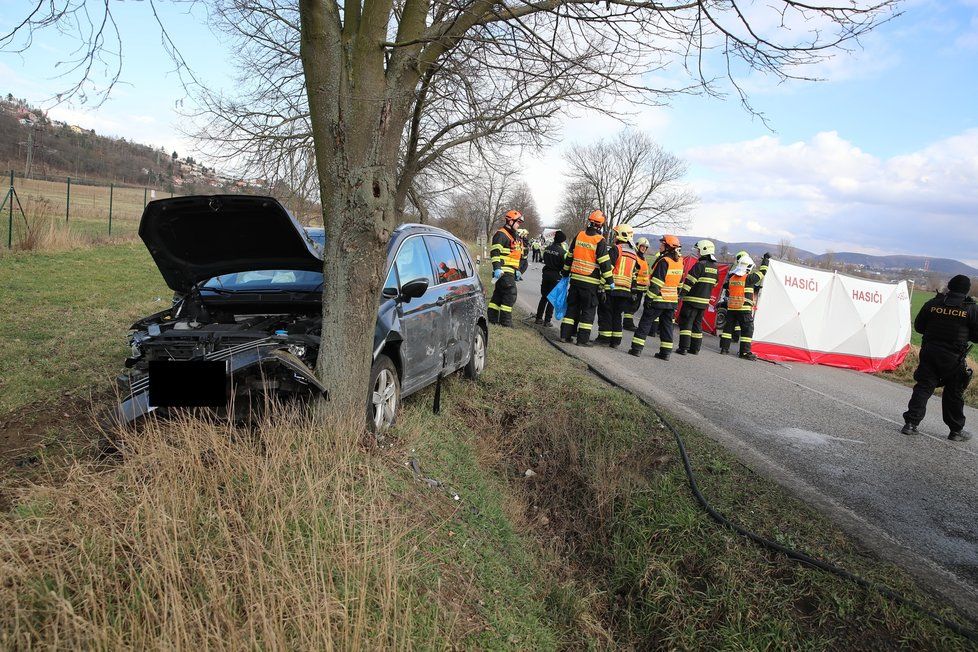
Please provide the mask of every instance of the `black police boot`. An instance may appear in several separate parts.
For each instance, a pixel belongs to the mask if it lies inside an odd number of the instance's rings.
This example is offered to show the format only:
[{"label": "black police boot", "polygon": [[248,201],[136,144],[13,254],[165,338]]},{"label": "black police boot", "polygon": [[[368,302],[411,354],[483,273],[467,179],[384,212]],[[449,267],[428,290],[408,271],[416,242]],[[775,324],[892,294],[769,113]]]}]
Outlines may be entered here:
[{"label": "black police boot", "polygon": [[552,325],[553,325],[551,320],[548,319],[544,321],[543,324],[546,327],[552,327]]},{"label": "black police boot", "polygon": [[577,346],[586,347],[591,347],[593,346],[590,341],[590,332],[583,330],[579,330],[577,337]]},{"label": "black police boot", "polygon": [[901,433],[907,435],[914,435],[919,434],[916,425],[907,421],[901,430]]},{"label": "black police boot", "polygon": [[655,354],[654,357],[661,360],[665,361],[669,361],[670,353],[667,351],[661,350]]},{"label": "black police boot", "polygon": [[611,336],[609,343],[609,347],[615,349],[619,347],[621,343],[622,339],[621,337]]},{"label": "black police boot", "polygon": [[642,353],[642,349],[632,346],[628,352],[628,354],[637,357],[641,357]]},{"label": "black police boot", "polygon": [[730,345],[728,340],[722,339],[720,344],[719,353],[725,355],[729,353]]},{"label": "black police boot", "polygon": [[610,338],[607,336],[602,334],[598,334],[600,335],[595,339],[595,343],[601,344],[605,344],[610,342]]},{"label": "black police boot", "polygon": [[679,348],[675,350],[675,354],[684,356],[688,353],[687,349]]},{"label": "black police boot", "polygon": [[537,324],[542,324],[544,323],[542,318],[538,317],[536,317],[534,323]]},{"label": "black police boot", "polygon": [[623,323],[623,330],[632,331],[636,331],[636,326],[633,319],[626,319]]},{"label": "black police boot", "polygon": [[952,441],[967,441],[971,439],[971,434],[967,432],[961,431],[953,431],[949,433],[948,439]]},{"label": "black police boot", "polygon": [[698,338],[693,338],[691,341],[688,353],[691,355],[697,355],[700,351],[702,344],[702,339]]}]

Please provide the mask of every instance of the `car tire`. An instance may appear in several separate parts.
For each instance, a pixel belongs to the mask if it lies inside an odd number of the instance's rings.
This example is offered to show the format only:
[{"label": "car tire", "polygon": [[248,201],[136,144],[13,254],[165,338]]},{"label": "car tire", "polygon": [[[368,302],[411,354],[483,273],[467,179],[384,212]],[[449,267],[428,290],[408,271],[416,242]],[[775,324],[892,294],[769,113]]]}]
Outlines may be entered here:
[{"label": "car tire", "polygon": [[464,369],[464,377],[473,380],[477,379],[481,374],[485,367],[487,351],[487,342],[486,333],[480,325],[476,325],[473,339],[473,343],[470,358]]},{"label": "car tire", "polygon": [[373,433],[378,434],[385,432],[395,423],[400,404],[400,383],[396,367],[393,362],[388,356],[382,354],[377,357],[372,367],[370,378],[370,392],[367,403],[366,415],[369,428]]}]

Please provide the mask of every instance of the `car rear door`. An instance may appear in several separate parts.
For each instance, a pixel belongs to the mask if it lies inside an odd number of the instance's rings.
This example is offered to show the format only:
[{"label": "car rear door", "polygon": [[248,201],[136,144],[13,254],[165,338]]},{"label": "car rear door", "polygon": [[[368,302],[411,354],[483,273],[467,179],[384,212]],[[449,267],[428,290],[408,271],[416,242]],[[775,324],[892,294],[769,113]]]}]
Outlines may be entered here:
[{"label": "car rear door", "polygon": [[428,280],[428,290],[421,297],[399,302],[402,343],[401,350],[403,366],[402,391],[406,394],[421,388],[433,380],[441,370],[444,335],[444,290],[437,287],[432,271],[431,262],[422,235],[407,237],[399,248],[394,262],[401,288],[411,281],[422,279]]},{"label": "car rear door", "polygon": [[444,302],[444,345],[446,360],[445,364],[448,371],[453,371],[464,365],[472,347],[473,329],[477,319],[473,306],[472,296],[477,290],[474,280],[462,261],[458,260],[458,255],[454,242],[448,238],[438,235],[424,235],[435,269],[437,289]]}]

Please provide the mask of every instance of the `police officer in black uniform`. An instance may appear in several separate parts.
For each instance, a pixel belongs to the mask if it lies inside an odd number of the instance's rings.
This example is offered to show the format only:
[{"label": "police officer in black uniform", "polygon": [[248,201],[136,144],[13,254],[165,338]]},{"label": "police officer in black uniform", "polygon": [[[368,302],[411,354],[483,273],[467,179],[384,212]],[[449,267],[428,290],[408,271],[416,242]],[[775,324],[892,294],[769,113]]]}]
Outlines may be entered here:
[{"label": "police officer in black uniform", "polygon": [[972,377],[965,361],[969,348],[968,342],[978,342],[978,306],[973,298],[969,297],[970,281],[967,276],[957,275],[948,282],[948,292],[939,294],[922,307],[914,322],[914,329],[923,335],[919,364],[914,375],[916,383],[904,418],[905,422],[902,432],[908,435],[916,434],[918,426],[925,416],[927,402],[937,387],[944,386],[942,404],[943,419],[951,431],[947,439],[955,441],[968,441],[972,435],[963,431],[965,423],[964,406],[964,392]]},{"label": "police officer in black uniform", "polygon": [[560,280],[566,252],[566,235],[558,229],[554,235],[552,243],[545,249],[542,255],[544,265],[542,273],[541,296],[538,306],[535,322],[548,327],[552,325],[552,319],[554,307],[546,298]]}]

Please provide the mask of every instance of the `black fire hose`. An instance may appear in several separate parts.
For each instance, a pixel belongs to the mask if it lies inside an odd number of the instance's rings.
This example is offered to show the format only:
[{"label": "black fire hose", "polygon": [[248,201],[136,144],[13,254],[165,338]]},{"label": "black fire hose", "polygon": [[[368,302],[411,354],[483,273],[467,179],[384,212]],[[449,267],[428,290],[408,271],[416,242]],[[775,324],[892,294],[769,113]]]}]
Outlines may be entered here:
[{"label": "black fire hose", "polygon": [[[699,490],[683,439],[679,432],[658,408],[641,396],[621,385],[590,364],[585,362],[588,370],[609,384],[627,392],[636,398],[655,413],[662,422],[674,435],[692,493],[700,505],[714,521],[749,539],[760,546],[777,552],[804,565],[819,569],[850,581],[866,589],[875,591],[897,604],[909,607],[926,616],[937,623],[972,642],[978,642],[978,632],[932,612],[916,602],[885,586],[865,579],[837,566],[786,547],[752,532],[743,527],[732,522],[710,504]],[[557,350],[571,358],[584,362],[564,350],[553,340],[541,333],[543,339]]]}]

